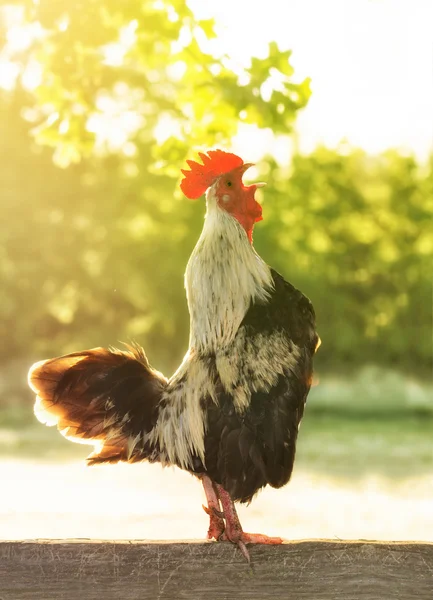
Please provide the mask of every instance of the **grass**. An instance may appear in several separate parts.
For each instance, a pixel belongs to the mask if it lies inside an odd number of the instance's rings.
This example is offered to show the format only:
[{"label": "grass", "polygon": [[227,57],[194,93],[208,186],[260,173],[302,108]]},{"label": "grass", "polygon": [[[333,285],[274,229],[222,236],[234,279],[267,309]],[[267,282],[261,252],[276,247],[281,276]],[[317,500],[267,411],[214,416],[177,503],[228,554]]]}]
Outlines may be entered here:
[{"label": "grass", "polygon": [[433,454],[432,450],[433,430],[433,421],[417,417],[387,419],[365,418],[348,418],[332,415],[315,416],[313,412],[310,419],[308,412],[300,430],[297,455],[297,467],[306,470],[311,470],[325,474],[342,476],[352,478],[368,474],[375,474],[395,478],[402,478],[433,472]]}]

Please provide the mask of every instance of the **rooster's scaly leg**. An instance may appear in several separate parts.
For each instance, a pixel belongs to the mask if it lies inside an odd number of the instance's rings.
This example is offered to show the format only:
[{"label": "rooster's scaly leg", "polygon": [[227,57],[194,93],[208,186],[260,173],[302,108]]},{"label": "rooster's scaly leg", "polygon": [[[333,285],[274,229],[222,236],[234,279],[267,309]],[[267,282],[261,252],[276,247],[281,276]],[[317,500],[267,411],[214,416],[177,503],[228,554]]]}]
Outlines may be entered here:
[{"label": "rooster's scaly leg", "polygon": [[220,503],[215,486],[211,479],[204,474],[201,478],[207,501],[208,507],[203,506],[203,508],[209,516],[210,520],[209,528],[207,536],[208,539],[212,539],[219,540],[223,533],[224,533],[225,527],[224,521],[221,515]]},{"label": "rooster's scaly leg", "polygon": [[266,544],[272,545],[275,544],[281,544],[283,540],[278,537],[270,537],[260,534],[250,534],[243,532],[235,506],[228,492],[220,484],[215,484],[216,490],[220,499],[226,523],[224,534],[219,538],[222,540],[227,540],[237,545],[248,562],[250,562],[250,557],[246,545],[247,543]]}]

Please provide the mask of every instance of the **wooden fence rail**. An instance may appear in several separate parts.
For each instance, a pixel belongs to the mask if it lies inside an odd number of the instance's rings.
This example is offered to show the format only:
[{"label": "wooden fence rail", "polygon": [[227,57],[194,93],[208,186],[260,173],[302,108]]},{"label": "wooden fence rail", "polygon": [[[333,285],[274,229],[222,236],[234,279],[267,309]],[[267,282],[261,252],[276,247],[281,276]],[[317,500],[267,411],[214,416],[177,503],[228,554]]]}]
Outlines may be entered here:
[{"label": "wooden fence rail", "polygon": [[248,565],[236,548],[227,543],[197,542],[121,542],[75,540],[55,541],[36,540],[21,542],[0,542],[0,600],[217,600],[364,600],[433,600],[433,544],[354,541],[299,541],[272,547],[258,546],[250,547],[253,568]]}]

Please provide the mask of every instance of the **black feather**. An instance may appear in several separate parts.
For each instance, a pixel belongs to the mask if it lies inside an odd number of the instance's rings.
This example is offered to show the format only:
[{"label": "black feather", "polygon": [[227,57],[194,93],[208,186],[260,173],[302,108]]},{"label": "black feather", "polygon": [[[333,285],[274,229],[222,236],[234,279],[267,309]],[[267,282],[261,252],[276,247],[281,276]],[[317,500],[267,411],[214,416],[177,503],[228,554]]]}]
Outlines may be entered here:
[{"label": "black feather", "polygon": [[[193,471],[207,473],[212,480],[222,485],[230,494],[233,500],[248,502],[263,486],[281,487],[289,481],[293,468],[299,424],[303,414],[305,403],[312,379],[312,359],[318,339],[315,329],[315,315],[311,303],[302,293],[287,282],[273,270],[274,289],[269,302],[251,305],[241,325],[246,341],[259,335],[266,341],[266,337],[278,332],[300,349],[300,354],[293,368],[293,357],[288,356],[287,367],[278,377],[275,385],[268,391],[252,391],[249,407],[243,412],[235,411],[233,394],[223,390],[220,382],[217,405],[210,397],[204,401],[206,417],[205,454],[204,464],[196,457]],[[247,375],[251,366],[245,362],[245,353],[239,352],[241,367]],[[235,390],[237,382],[232,382]]]}]

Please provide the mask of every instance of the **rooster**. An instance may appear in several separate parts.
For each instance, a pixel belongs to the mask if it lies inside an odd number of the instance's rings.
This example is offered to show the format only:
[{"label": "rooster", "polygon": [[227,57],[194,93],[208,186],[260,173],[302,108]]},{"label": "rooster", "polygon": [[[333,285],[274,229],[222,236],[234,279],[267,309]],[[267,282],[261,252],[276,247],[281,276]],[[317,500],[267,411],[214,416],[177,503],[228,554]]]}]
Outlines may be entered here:
[{"label": "rooster", "polygon": [[190,317],[190,336],[188,352],[177,370],[169,380],[151,366],[143,349],[134,343],[125,350],[97,348],[34,363],[29,372],[29,385],[36,394],[35,415],[46,425],[56,425],[62,434],[70,440],[95,445],[87,464],[148,461],[177,466],[201,479],[207,500],[206,511],[210,519],[208,539],[231,541],[238,546],[246,558],[250,559],[246,543],[280,544],[282,539],[243,532],[234,503],[249,503],[259,490],[268,485],[278,489],[288,483],[293,469],[297,435],[312,377],[312,359],[320,341],[315,329],[315,316],[311,301],[260,258],[252,244],[253,227],[262,217],[262,208],[254,197],[257,189],[266,184],[243,185],[242,176],[251,165],[234,154],[219,149],[199,154],[202,163],[189,160],[180,187],[188,199],[199,199],[205,192],[207,209],[203,230],[186,267],[185,285]]}]

